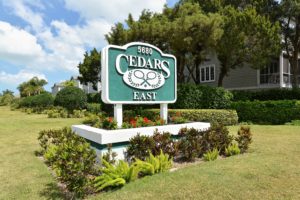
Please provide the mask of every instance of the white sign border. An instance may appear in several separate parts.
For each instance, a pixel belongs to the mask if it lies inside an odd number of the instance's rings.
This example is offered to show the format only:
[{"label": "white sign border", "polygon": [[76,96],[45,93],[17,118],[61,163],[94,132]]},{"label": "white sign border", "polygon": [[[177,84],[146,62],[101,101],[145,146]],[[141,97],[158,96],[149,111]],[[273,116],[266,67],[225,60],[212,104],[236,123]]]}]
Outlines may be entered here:
[{"label": "white sign border", "polygon": [[[154,104],[171,103],[175,103],[177,99],[177,61],[175,56],[170,54],[164,54],[160,49],[153,45],[147,43],[137,42],[132,42],[123,46],[111,45],[109,45],[103,48],[101,52],[101,74],[102,92],[101,97],[103,102],[107,103],[108,104]],[[174,67],[175,75],[175,89],[175,96],[174,100],[170,101],[113,101],[109,99],[108,78],[108,52],[109,48],[114,48],[126,50],[129,47],[134,45],[138,45],[150,47],[157,50],[160,54],[162,56],[172,58],[174,59],[175,69]]]}]

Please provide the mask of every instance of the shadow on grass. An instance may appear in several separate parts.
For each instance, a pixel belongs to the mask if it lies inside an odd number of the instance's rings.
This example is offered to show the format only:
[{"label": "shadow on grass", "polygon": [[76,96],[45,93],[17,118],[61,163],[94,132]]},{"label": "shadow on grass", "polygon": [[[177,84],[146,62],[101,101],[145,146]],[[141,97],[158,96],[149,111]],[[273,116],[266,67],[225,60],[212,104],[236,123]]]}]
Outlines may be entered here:
[{"label": "shadow on grass", "polygon": [[44,197],[49,200],[66,199],[65,195],[63,193],[57,185],[56,183],[48,183],[44,189],[44,190],[40,192],[40,194],[43,198]]}]

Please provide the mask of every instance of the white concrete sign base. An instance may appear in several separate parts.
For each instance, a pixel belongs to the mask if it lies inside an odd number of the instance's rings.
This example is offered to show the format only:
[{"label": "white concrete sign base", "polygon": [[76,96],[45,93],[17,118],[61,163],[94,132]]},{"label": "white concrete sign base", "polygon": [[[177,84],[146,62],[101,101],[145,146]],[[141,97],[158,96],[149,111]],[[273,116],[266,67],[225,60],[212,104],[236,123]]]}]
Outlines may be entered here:
[{"label": "white concrete sign base", "polygon": [[[205,130],[210,127],[210,123],[198,122],[191,123],[179,124],[159,126],[146,127],[126,129],[108,130],[100,129],[85,125],[73,125],[72,130],[78,135],[86,139],[96,143],[100,145],[112,144],[114,146],[115,143],[119,143],[128,142],[130,139],[138,134],[150,136],[153,135],[155,129],[162,133],[163,132],[169,132],[173,135],[178,135],[179,130],[182,128],[194,128],[200,130]],[[114,148],[113,146],[113,151],[117,153],[118,155],[117,159],[124,159],[124,154],[126,150],[126,146],[120,147],[121,146]],[[97,153],[99,157],[108,150],[99,150],[98,148]]]}]

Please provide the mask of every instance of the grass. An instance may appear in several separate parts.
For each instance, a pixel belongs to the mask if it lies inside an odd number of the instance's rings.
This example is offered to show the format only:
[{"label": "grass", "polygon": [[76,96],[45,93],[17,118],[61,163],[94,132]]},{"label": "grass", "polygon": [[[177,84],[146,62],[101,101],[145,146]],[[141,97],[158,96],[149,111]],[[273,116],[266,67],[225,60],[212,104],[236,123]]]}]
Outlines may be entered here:
[{"label": "grass", "polygon": [[[250,125],[255,138],[249,153],[191,166],[172,172],[160,174],[138,180],[127,185],[119,190],[103,193],[88,197],[87,199],[206,199],[300,199],[300,126],[264,126]],[[0,107],[0,181],[0,199],[63,199],[50,172],[42,161],[34,155],[34,151],[38,149],[37,134],[41,129],[57,128],[77,123],[80,119],[49,119],[44,115],[29,115],[16,111],[11,111],[6,107]],[[235,133],[239,127],[230,127],[230,132]]]},{"label": "grass", "polygon": [[39,115],[33,114],[29,115],[18,111],[12,111],[7,107],[0,107],[0,182],[0,199],[25,199],[29,200],[36,199],[61,199],[62,195],[59,191],[55,180],[44,163],[39,158],[34,155],[34,151],[38,149],[38,142],[37,140],[38,132],[43,129],[58,128],[75,124],[81,121],[78,119],[50,119],[45,115]]}]

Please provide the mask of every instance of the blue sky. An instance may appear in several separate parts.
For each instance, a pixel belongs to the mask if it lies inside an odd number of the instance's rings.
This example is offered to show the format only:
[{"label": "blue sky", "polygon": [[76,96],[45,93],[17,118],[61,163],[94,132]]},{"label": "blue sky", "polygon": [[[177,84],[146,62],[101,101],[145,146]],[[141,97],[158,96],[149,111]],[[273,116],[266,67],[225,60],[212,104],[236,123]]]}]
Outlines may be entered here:
[{"label": "blue sky", "polygon": [[50,1],[44,0],[0,0],[0,91],[7,89],[13,90],[17,94],[17,86],[21,83],[28,80],[34,76],[48,80],[46,90],[50,91],[53,84],[68,79],[72,76],[78,75],[77,65],[83,58],[84,52],[96,47],[99,51],[107,44],[104,38],[104,34],[108,33],[112,25],[117,22],[124,21],[130,12],[136,20],[143,9],[148,9],[155,12],[161,12],[164,5],[172,6],[179,0],[80,0],[54,0]]}]

